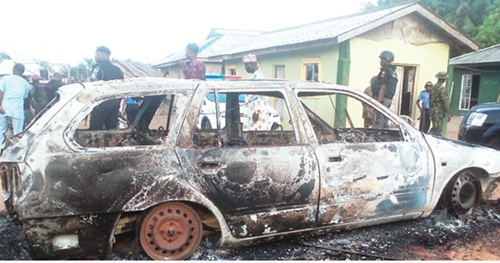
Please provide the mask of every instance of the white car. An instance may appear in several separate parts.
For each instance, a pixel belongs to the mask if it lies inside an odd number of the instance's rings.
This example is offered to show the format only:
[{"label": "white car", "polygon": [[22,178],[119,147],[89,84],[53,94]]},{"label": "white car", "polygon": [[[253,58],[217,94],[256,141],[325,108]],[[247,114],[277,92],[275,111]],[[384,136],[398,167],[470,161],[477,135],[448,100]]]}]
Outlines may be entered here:
[{"label": "white car", "polygon": [[[207,231],[220,235],[221,247],[247,245],[288,235],[346,230],[397,221],[427,217],[438,207],[460,216],[472,213],[482,199],[490,196],[500,178],[500,151],[459,141],[428,135],[419,131],[385,107],[356,89],[332,84],[295,81],[205,81],[159,78],[132,79],[64,85],[58,91],[58,95],[31,123],[25,131],[8,141],[0,160],[0,171],[4,201],[9,213],[26,233],[31,258],[103,258],[111,252],[115,240],[125,232],[135,234],[143,252],[153,259],[185,259],[194,254]],[[143,98],[133,125],[125,129],[90,130],[83,125],[94,108],[107,101],[127,96]],[[241,95],[281,100],[286,121],[278,131],[263,125],[266,116],[252,114],[250,123],[239,115],[245,110]],[[197,127],[204,104],[211,93],[226,94],[225,103],[221,101],[217,108],[226,115],[220,117],[218,127],[208,130]],[[368,106],[389,120],[389,129],[365,128],[361,119],[363,106]]]}]

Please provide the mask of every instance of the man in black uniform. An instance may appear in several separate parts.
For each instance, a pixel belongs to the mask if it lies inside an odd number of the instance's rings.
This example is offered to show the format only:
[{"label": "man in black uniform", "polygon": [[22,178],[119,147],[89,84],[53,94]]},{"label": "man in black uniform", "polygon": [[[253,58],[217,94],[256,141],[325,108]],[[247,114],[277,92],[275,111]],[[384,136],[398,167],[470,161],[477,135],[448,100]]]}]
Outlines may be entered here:
[{"label": "man in black uniform", "polygon": [[[118,117],[118,113],[121,99],[112,99],[102,103],[92,110],[89,127],[90,130],[113,129],[117,129]],[[100,45],[95,52],[95,59],[97,63],[92,67],[90,75],[91,81],[98,81],[102,80],[105,81],[119,79],[124,79],[123,73],[120,68],[112,64],[109,58],[111,51],[106,47]]]},{"label": "man in black uniform", "polygon": [[[377,76],[377,79],[371,84],[373,98],[377,100],[380,103],[389,108],[392,103],[392,99],[396,91],[397,83],[398,79],[397,75],[395,71],[396,67],[391,64],[394,60],[394,54],[390,51],[384,51],[379,55],[381,69]],[[372,119],[374,128],[388,128],[388,119],[382,115],[374,111],[374,115]]]}]

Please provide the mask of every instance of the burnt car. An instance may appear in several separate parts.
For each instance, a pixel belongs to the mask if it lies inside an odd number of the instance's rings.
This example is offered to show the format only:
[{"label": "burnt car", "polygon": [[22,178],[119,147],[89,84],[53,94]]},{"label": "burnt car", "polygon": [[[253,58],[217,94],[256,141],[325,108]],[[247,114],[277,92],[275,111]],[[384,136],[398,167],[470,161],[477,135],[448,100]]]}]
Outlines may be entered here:
[{"label": "burnt car", "polygon": [[[445,208],[459,216],[472,213],[482,199],[490,195],[500,175],[500,151],[421,133],[389,110],[356,89],[325,83],[274,80],[206,81],[157,78],[138,78],[134,79],[66,85],[59,89],[57,97],[36,118],[25,131],[8,142],[0,161],[4,201],[9,212],[23,228],[31,246],[30,253],[35,258],[102,258],[111,252],[114,242],[122,233],[133,231],[145,253],[153,259],[186,259],[194,253],[206,233],[220,234],[219,246],[239,246],[289,235],[345,230],[389,222],[428,217],[435,208]],[[135,121],[124,129],[104,130],[88,130],[86,121],[94,108],[105,101],[127,97],[142,97]],[[282,119],[279,129],[269,129],[258,111],[242,119],[240,112],[240,95],[256,99],[274,107]],[[212,129],[196,127],[204,100],[212,92],[215,99],[217,122]],[[389,119],[389,127],[385,129],[364,128],[362,117],[363,106],[368,106]],[[223,103],[217,101],[221,93],[226,97]]]},{"label": "burnt car", "polygon": [[458,138],[459,140],[481,145],[500,150],[500,103],[484,103],[486,104],[477,105],[471,108],[464,117],[459,128]]}]

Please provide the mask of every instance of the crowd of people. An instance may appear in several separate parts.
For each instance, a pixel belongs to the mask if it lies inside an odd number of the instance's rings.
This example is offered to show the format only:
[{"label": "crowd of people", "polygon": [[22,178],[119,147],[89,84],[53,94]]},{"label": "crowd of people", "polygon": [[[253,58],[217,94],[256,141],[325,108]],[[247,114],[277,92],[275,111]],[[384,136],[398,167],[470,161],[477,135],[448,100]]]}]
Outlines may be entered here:
[{"label": "crowd of people", "polygon": [[[445,72],[440,72],[435,75],[437,82],[433,85],[431,81],[426,82],[424,90],[419,95],[417,99],[416,104],[421,113],[419,126],[419,130],[426,133],[442,136],[443,128],[443,123],[446,118],[448,122],[452,119],[448,106],[448,95],[444,84],[449,75]],[[379,56],[381,68],[377,76],[372,77],[370,81],[370,86],[365,89],[364,93],[370,96],[388,108],[391,106],[393,97],[396,93],[398,79],[393,62],[395,58],[393,52],[385,50]],[[369,107],[364,106],[363,113],[364,123],[364,127],[383,128],[388,128],[388,119],[375,111]]]}]

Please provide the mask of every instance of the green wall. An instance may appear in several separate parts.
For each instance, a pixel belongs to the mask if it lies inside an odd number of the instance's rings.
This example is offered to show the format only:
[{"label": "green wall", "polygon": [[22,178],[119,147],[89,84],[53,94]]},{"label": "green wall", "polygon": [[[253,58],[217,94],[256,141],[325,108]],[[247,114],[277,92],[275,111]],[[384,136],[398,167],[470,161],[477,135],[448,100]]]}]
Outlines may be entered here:
[{"label": "green wall", "polygon": [[478,69],[476,70],[459,68],[455,67],[453,77],[452,79],[454,83],[452,98],[450,106],[450,110],[452,115],[462,116],[466,114],[468,110],[459,110],[459,105],[460,95],[462,83],[462,75],[467,74],[480,75],[480,80],[478,98],[478,104],[482,104],[488,102],[496,102],[500,91],[500,70],[484,70]]}]

